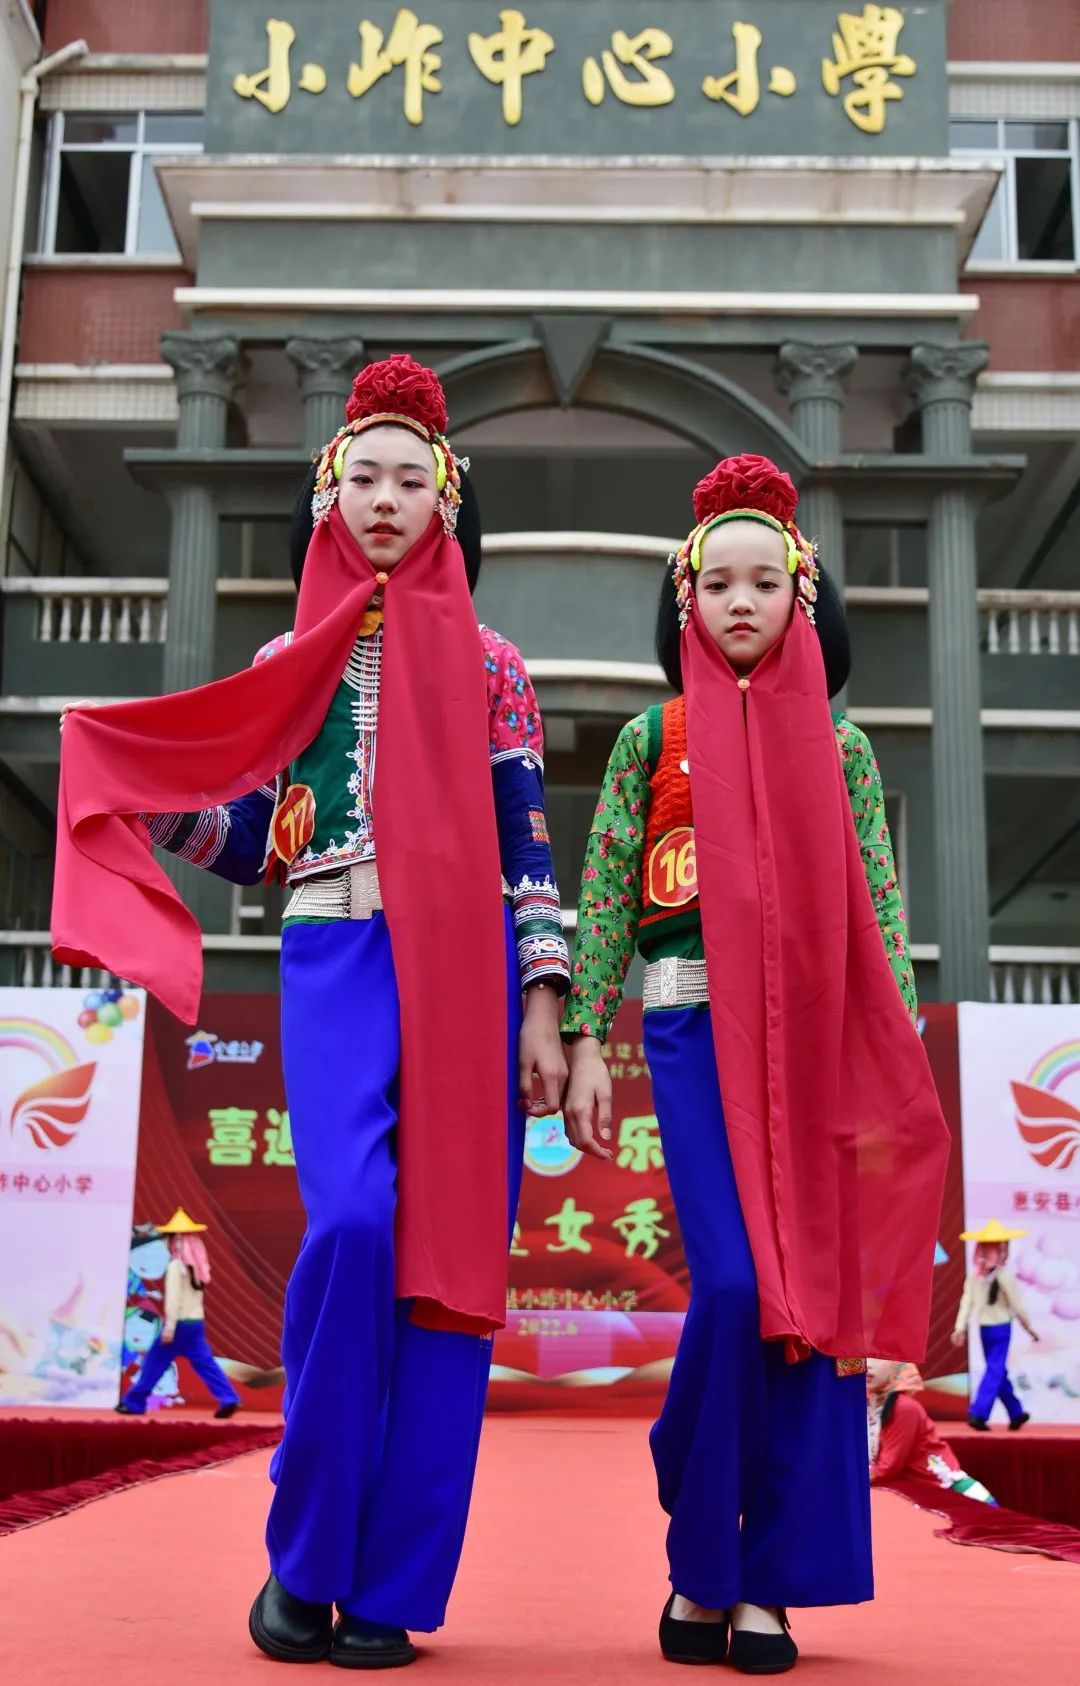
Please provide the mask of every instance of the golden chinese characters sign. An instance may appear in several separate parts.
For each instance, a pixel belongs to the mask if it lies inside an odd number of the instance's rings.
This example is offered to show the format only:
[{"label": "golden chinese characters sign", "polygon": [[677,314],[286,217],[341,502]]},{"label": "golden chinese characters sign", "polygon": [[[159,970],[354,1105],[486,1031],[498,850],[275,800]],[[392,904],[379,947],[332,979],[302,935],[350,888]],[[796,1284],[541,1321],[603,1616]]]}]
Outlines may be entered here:
[{"label": "golden chinese characters sign", "polygon": [[406,7],[385,0],[214,0],[208,83],[207,151],[302,154],[659,155],[930,155],[947,151],[945,0],[842,8],[832,0],[523,0],[519,6],[500,6],[496,0],[433,0]]}]

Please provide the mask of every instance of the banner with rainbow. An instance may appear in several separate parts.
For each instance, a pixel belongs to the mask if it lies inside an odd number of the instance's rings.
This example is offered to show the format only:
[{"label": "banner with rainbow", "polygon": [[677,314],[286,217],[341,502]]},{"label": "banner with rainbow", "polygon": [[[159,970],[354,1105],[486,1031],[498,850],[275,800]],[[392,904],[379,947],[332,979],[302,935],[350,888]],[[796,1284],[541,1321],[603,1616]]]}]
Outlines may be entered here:
[{"label": "banner with rainbow", "polygon": [[[1080,1005],[1020,1006],[964,1004],[959,1012],[966,1229],[977,1230],[994,1218],[1020,1236],[1012,1245],[1008,1263],[1022,1294],[1026,1314],[1039,1337],[1035,1342],[1013,1321],[1010,1374],[1026,1411],[1039,1422],[1080,1422]],[[976,1377],[984,1367],[976,1336],[971,1357]]]},{"label": "banner with rainbow", "polygon": [[138,1129],[145,1003],[141,990],[0,989],[0,1403],[100,1406],[114,1404],[117,1399]]}]

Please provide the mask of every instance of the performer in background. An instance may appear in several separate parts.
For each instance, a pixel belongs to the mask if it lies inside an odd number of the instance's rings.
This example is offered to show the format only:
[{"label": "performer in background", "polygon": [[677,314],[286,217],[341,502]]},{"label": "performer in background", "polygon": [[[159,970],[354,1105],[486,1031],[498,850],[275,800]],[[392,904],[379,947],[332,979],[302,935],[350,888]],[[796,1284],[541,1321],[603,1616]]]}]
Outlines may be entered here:
[{"label": "performer in background", "polygon": [[1006,1268],[1010,1241],[1024,1237],[1026,1230],[1006,1229],[996,1218],[990,1219],[980,1230],[963,1232],[961,1240],[975,1244],[971,1270],[967,1276],[952,1337],[953,1344],[961,1348],[967,1343],[969,1324],[975,1318],[987,1366],[967,1416],[971,1427],[986,1432],[995,1403],[1000,1400],[1008,1415],[1010,1430],[1019,1430],[1030,1420],[1009,1378],[1008,1361],[1014,1317],[1035,1342],[1040,1338],[1030,1322],[1016,1280]]},{"label": "performer in background", "polygon": [[601,1054],[636,944],[646,961],[644,1037],[667,1168],[690,1269],[693,1292],[666,1403],[651,1437],[673,1586],[659,1626],[662,1654],[682,1663],[730,1662],[743,1673],[783,1672],[797,1661],[786,1608],[869,1600],[872,1590],[863,1354],[897,1358],[925,1348],[936,1230],[949,1141],[920,1039],[906,931],[876,761],[865,735],[828,705],[848,675],[843,609],[794,521],[797,496],[790,478],[764,457],[725,459],[695,491],[695,525],[662,581],[656,651],[676,697],[629,722],[612,752],[586,852],[571,993],[562,1027],[572,1046],[566,1122],[574,1146],[610,1159],[611,1080]]},{"label": "performer in background", "polygon": [[150,840],[233,879],[256,883],[266,862],[290,885],[282,942],[282,1046],[296,1162],[309,1226],[288,1288],[283,1339],[287,1414],[267,1532],[271,1574],[250,1612],[253,1641],[276,1660],[393,1668],[416,1658],[408,1633],[442,1624],[464,1536],[494,1332],[505,1320],[508,1239],[520,1185],[525,1115],[557,1111],[567,1068],[557,1026],[568,970],[545,815],[541,722],[518,650],[477,622],[470,595],[480,556],[475,501],[471,561],[454,536],[468,488],[447,437],[446,399],[436,376],[407,357],[394,357],[359,374],[341,426],[311,473],[293,527],[293,564],[300,590],[294,631],[265,648],[249,671],[177,697],[71,712],[64,731],[53,939],[57,954],[140,981],[189,1023],[196,1020],[201,980],[200,933],[150,852]]},{"label": "performer in background", "polygon": [[894,1481],[933,1481],[937,1487],[991,1505],[997,1504],[985,1486],[963,1470],[951,1447],[942,1437],[918,1397],[924,1386],[922,1377],[915,1365],[872,1359],[867,1363],[867,1429],[871,1484],[887,1484]]},{"label": "performer in background", "polygon": [[168,1238],[170,1261],[165,1272],[163,1324],[157,1337],[146,1353],[137,1379],[115,1410],[124,1415],[144,1415],[149,1397],[164,1372],[178,1359],[185,1357],[218,1402],[215,1418],[230,1418],[239,1408],[242,1400],[212,1352],[205,1335],[204,1293],[212,1279],[206,1246],[201,1238],[208,1226],[193,1221],[181,1206],[166,1223],[155,1227],[158,1235]]}]

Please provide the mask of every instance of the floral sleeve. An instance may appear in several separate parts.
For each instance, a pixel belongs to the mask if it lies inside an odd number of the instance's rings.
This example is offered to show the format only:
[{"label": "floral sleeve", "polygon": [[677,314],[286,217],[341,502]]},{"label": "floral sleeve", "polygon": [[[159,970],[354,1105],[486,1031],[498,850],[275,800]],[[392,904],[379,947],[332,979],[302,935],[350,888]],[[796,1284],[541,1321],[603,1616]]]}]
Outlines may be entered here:
[{"label": "floral sleeve", "polygon": [[886,816],[880,772],[868,737],[846,719],[840,719],[836,729],[841,758],[867,882],[874,904],[886,952],[905,1005],[914,1021],[918,1014],[917,996],[909,950],[906,918],[897,877],[893,848]]},{"label": "floral sleeve", "polygon": [[612,751],[588,841],[583,871],[571,989],[563,1021],[562,1032],[606,1038],[621,999],[624,981],[633,957],[641,908],[644,841],[650,794],[649,778],[645,762],[647,740],[646,718],[643,714],[624,727]]}]

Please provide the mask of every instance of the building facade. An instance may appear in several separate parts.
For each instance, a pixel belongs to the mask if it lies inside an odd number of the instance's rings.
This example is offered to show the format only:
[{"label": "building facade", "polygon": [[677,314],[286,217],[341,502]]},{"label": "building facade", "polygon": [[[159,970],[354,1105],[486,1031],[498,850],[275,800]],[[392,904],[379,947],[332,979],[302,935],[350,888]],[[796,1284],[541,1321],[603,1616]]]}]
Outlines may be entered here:
[{"label": "building facade", "polygon": [[[1080,970],[1080,14],[1045,0],[1009,7],[968,0],[845,10],[834,0],[542,0],[441,0],[413,9],[377,0],[175,0],[165,9],[101,0],[49,0],[41,19],[45,54],[81,37],[88,48],[42,82],[37,107],[4,494],[0,700],[0,964],[6,982],[55,982],[46,937],[58,755],[57,717],[64,700],[123,698],[196,684],[235,669],[291,620],[287,519],[309,455],[332,433],[357,366],[404,348],[441,370],[458,448],[471,457],[487,533],[478,611],[523,649],[545,714],[550,815],[565,903],[573,906],[583,841],[607,753],[622,721],[666,692],[650,646],[660,569],[688,524],[691,487],[719,455],[751,449],[774,456],[801,487],[801,522],[846,590],[856,659],[845,706],[874,740],[889,795],[922,991],[928,999],[1078,999]],[[236,890],[179,866],[174,870],[205,928],[209,984],[274,987],[276,895]]]}]

